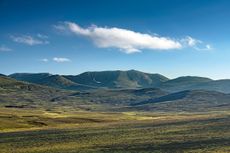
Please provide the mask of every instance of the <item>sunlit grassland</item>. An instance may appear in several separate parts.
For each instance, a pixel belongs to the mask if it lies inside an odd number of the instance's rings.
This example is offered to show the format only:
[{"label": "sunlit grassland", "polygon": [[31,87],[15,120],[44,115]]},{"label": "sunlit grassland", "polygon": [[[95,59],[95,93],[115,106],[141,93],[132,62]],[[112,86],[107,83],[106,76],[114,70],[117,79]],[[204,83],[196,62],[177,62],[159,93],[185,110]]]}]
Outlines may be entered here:
[{"label": "sunlit grassland", "polygon": [[47,110],[42,108],[36,109],[22,108],[24,109],[14,108],[0,108],[0,152],[7,153],[36,153],[45,152],[47,153],[90,152],[171,152],[230,152],[230,112],[226,111],[199,113],[188,113],[184,112],[178,113],[166,113],[160,112],[156,113],[148,112],[101,112],[77,111],[70,107],[58,107],[51,110]]}]

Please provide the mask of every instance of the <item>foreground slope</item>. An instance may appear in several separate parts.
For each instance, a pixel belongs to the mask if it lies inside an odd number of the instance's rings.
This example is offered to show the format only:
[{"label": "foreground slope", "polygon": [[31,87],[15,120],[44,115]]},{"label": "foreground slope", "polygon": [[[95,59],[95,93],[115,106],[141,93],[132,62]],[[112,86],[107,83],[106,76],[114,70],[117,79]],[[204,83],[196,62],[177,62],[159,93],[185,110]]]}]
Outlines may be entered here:
[{"label": "foreground slope", "polygon": [[131,112],[121,113],[89,112],[81,111],[77,112],[70,109],[58,109],[50,111],[45,110],[27,109],[22,110],[16,109],[0,109],[0,147],[2,153],[80,153],[106,153],[110,152],[129,153],[150,153],[154,152],[159,153],[185,152],[194,153],[215,152],[228,153],[230,149],[230,125],[229,112],[190,113],[145,113]]}]

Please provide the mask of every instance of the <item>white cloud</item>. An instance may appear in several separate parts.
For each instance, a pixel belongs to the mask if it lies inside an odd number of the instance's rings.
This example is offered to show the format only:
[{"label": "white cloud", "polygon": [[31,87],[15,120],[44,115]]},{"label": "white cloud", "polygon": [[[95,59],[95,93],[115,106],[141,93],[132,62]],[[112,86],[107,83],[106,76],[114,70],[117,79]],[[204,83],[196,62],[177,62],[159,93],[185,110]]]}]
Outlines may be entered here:
[{"label": "white cloud", "polygon": [[[10,36],[11,38],[14,42],[21,43],[32,46],[34,45],[49,44],[49,43],[50,42],[45,39],[38,36],[37,37],[33,37],[29,35],[13,36],[14,35]],[[41,34],[40,36],[42,36]]]},{"label": "white cloud", "polygon": [[202,41],[191,37],[189,36],[188,36],[184,38],[180,41],[182,42],[184,47],[191,47],[195,49],[196,50],[208,50],[206,51],[211,50],[213,49],[210,44],[206,44]]},{"label": "white cloud", "polygon": [[67,58],[59,57],[55,57],[54,56],[53,61],[60,63],[65,62],[70,62],[71,60]]},{"label": "white cloud", "polygon": [[92,40],[97,47],[104,48],[117,48],[126,53],[130,53],[141,52],[141,50],[145,49],[154,50],[167,50],[187,48],[192,48],[196,50],[211,50],[213,49],[210,44],[206,44],[202,41],[198,39],[196,39],[190,36],[186,36],[185,38],[176,40],[168,37],[162,37],[157,34],[142,33],[133,31],[127,29],[123,29],[114,27],[111,28],[107,27],[99,27],[95,25],[89,26],[91,27],[84,28],[75,23],[71,22],[63,22],[53,26],[56,30],[60,31],[63,33],[70,33],[88,38]]},{"label": "white cloud", "polygon": [[[71,60],[67,58],[61,57],[55,57],[52,59],[54,62],[61,63],[66,62],[70,62]],[[50,61],[49,59],[45,58],[38,60],[45,63],[46,63]]]},{"label": "white cloud", "polygon": [[50,61],[46,58],[44,58],[39,61],[45,62],[47,62]]},{"label": "white cloud", "polygon": [[178,49],[182,48],[182,46],[180,42],[170,38],[166,37],[161,37],[157,35],[152,35],[143,33],[135,32],[130,30],[113,27],[112,28],[104,27],[91,26],[87,28],[83,28],[76,24],[76,23],[69,22],[65,22],[61,25],[57,25],[56,28],[59,29],[64,30],[64,29],[69,31],[77,35],[86,37],[91,39],[95,44],[97,46],[101,48],[117,48],[126,53],[142,52],[141,51],[142,49],[157,50],[163,50]]},{"label": "white cloud", "polygon": [[0,51],[4,52],[11,51],[12,51],[12,49],[7,47],[3,45],[0,46]]}]

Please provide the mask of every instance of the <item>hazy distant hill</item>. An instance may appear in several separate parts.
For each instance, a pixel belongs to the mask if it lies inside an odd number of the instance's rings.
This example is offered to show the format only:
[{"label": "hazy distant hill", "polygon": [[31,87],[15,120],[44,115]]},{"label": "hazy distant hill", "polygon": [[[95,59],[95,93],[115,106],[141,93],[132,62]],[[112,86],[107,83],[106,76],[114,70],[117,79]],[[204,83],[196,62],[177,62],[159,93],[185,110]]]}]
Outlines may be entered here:
[{"label": "hazy distant hill", "polygon": [[65,76],[65,77],[74,82],[87,85],[99,87],[118,88],[140,88],[153,87],[158,85],[168,80],[169,79],[159,74],[153,74],[145,73],[138,71],[134,70],[130,70],[128,71],[112,71],[92,72],[86,72],[79,75],[73,76]]}]

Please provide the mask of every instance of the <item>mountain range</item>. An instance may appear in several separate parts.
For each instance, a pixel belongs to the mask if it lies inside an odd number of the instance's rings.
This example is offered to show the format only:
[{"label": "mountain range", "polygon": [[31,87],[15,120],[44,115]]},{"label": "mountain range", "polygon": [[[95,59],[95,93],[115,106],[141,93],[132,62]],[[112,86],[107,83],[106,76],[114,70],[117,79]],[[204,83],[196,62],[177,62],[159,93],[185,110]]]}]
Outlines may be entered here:
[{"label": "mountain range", "polygon": [[214,80],[207,78],[190,76],[173,79],[169,79],[159,74],[150,74],[141,72],[139,71],[131,70],[129,71],[114,71],[92,72],[86,72],[76,76],[70,75],[52,75],[48,73],[38,73],[34,74],[28,73],[16,73],[8,76],[4,75],[0,75],[0,105],[4,107],[22,108],[33,107],[44,107],[47,109],[59,107],[59,106],[64,107],[68,106],[72,108],[83,110],[102,111],[137,111],[195,111],[224,110],[230,109],[230,92],[229,80]]},{"label": "mountain range", "polygon": [[72,90],[76,90],[83,91],[96,89],[100,88],[113,89],[129,89],[152,88],[158,88],[168,92],[177,92],[187,90],[203,90],[216,91],[226,93],[230,93],[230,80],[227,79],[223,80],[213,80],[209,78],[193,76],[187,76],[179,77],[174,79],[170,79],[162,75],[158,74],[154,74],[146,73],[134,70],[127,71],[111,71],[89,72],[85,72],[81,74],[77,75],[54,75],[47,73],[15,73],[8,76],[17,80],[22,81],[43,85],[56,88]]}]

